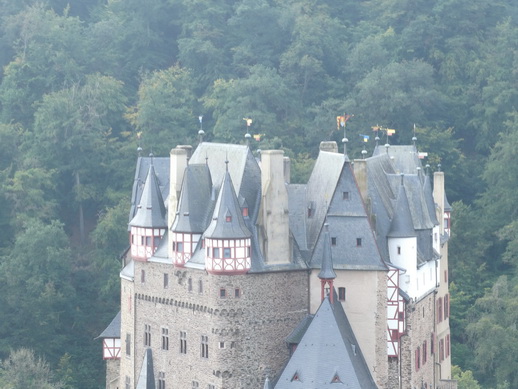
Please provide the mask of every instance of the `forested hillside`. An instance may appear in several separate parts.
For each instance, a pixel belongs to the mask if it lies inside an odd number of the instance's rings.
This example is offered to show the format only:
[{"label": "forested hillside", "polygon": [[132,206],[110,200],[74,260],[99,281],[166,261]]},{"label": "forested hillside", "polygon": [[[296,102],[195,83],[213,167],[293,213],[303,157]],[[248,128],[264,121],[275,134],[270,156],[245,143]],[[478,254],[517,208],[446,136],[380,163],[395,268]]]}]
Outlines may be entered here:
[{"label": "forested hillside", "polygon": [[[371,152],[374,146],[372,126],[379,125],[397,130],[390,143],[410,144],[415,124],[418,149],[428,152],[427,164],[445,171],[448,198],[453,207],[453,235],[450,241],[452,351],[462,388],[478,387],[500,389],[518,387],[518,276],[518,224],[516,151],[518,144],[518,2],[509,0],[46,0],[0,0],[0,204],[0,360],[0,387],[97,388],[104,387],[100,340],[93,341],[118,311],[120,255],[127,245],[127,212],[138,146],[147,154],[165,156],[177,144],[195,144],[201,115],[207,140],[243,142],[247,126],[242,118],[253,117],[252,132],[262,137],[252,145],[253,149],[282,148],[293,160],[293,179],[303,181],[323,139],[341,141],[344,132],[336,131],[336,115],[355,114],[347,123],[348,153],[358,157],[364,145]],[[365,145],[362,134],[372,136]]]}]

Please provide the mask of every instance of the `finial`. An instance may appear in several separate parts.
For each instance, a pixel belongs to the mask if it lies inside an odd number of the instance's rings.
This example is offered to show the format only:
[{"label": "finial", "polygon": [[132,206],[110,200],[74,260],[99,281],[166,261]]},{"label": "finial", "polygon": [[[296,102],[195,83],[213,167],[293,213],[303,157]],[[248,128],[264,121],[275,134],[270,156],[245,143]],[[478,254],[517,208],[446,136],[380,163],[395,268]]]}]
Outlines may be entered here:
[{"label": "finial", "polygon": [[388,143],[385,144],[386,152],[388,154],[390,146],[390,144]]},{"label": "finial", "polygon": [[228,172],[228,163],[229,165],[228,156],[228,151],[226,154],[225,165],[226,163],[226,172]]},{"label": "finial", "polygon": [[441,170],[441,166],[443,165],[439,164],[437,166],[439,173]]},{"label": "finial", "polygon": [[245,139],[247,147],[250,148],[250,145],[251,135],[248,131],[245,135]]},{"label": "finial", "polygon": [[153,165],[153,157],[154,157],[153,153],[150,153],[149,156],[151,160],[151,165]]},{"label": "finial", "polygon": [[379,136],[376,136],[375,138],[376,146],[380,145],[379,144],[379,140],[380,140]]},{"label": "finial", "polygon": [[363,149],[361,152],[361,153],[363,157],[364,160],[367,154],[367,150]]},{"label": "finial", "polygon": [[142,149],[143,148],[139,146],[138,148],[137,146],[137,152],[139,157],[141,157]]}]

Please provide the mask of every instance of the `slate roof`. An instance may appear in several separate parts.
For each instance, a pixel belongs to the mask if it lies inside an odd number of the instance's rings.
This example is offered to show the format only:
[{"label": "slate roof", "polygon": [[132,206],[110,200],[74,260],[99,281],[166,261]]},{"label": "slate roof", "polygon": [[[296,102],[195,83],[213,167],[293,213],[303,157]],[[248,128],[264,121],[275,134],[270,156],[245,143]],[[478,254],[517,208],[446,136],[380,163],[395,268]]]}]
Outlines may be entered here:
[{"label": "slate roof", "polygon": [[144,357],[140,373],[137,382],[136,389],[155,389],[155,384],[154,373],[152,352],[151,348],[147,348],[144,353]]},{"label": "slate roof", "polygon": [[321,264],[321,269],[318,275],[319,278],[328,280],[336,278],[336,274],[333,269],[333,263],[331,251],[331,241],[327,223],[324,228],[324,243],[322,259]]},{"label": "slate roof", "polygon": [[[423,172],[415,146],[391,146],[387,149],[382,146],[377,146],[372,157],[367,159],[368,177],[368,188],[371,207],[378,245],[382,257],[385,261],[389,260],[387,237],[390,233],[394,236],[403,234],[399,231],[391,230],[394,217],[400,210],[396,211],[401,183],[401,178],[400,174],[404,174],[404,191],[406,195],[414,232],[417,237],[417,248],[423,262],[434,259],[433,251],[432,230],[437,223],[437,219],[435,215],[435,204],[431,184]],[[411,233],[409,226],[399,225],[397,229],[405,228],[407,233]],[[399,219],[406,219],[408,225],[408,217]]]},{"label": "slate roof", "polygon": [[201,234],[206,228],[209,223],[213,205],[215,201],[211,199],[212,189],[212,180],[209,168],[206,164],[189,164],[185,171],[183,179],[177,214],[171,228],[172,231],[178,232],[197,233]]},{"label": "slate roof", "polygon": [[102,338],[120,338],[121,318],[121,311],[119,311],[112,321],[110,323],[106,329],[95,339]]},{"label": "slate roof", "polygon": [[237,239],[250,238],[251,234],[244,221],[237,197],[235,192],[230,175],[227,171],[223,179],[223,183],[216,203],[212,220],[204,234],[204,237],[221,239],[230,238]]},{"label": "slate roof", "polygon": [[404,174],[401,177],[401,185],[400,185],[393,217],[391,221],[390,228],[386,237],[397,238],[417,237],[412,220],[412,216],[410,212],[410,208],[404,185]]},{"label": "slate roof", "polygon": [[141,195],[139,204],[135,215],[129,224],[134,226],[145,227],[167,228],[166,211],[164,202],[159,186],[159,182],[156,176],[153,163],[151,163],[148,172],[144,186]]},{"label": "slate roof", "polygon": [[137,161],[132,193],[130,213],[128,222],[132,220],[136,213],[137,207],[139,205],[146,178],[152,161],[154,167],[155,173],[162,197],[165,201],[168,198],[170,185],[169,186],[170,178],[170,161],[169,157],[139,157]]},{"label": "slate roof", "polygon": [[371,375],[348,320],[340,302],[336,301],[333,305],[326,296],[298,345],[278,379],[275,385],[275,389],[292,388],[321,388],[331,384],[341,387],[353,389],[367,388],[372,389],[377,387]]},{"label": "slate roof", "polygon": [[[325,221],[329,226],[330,237],[335,239],[331,249],[334,269],[369,270],[387,270],[386,266],[381,257],[365,207],[354,177],[350,163],[346,161],[343,165],[329,199]],[[310,258],[310,267],[316,269],[320,268],[325,246],[323,229],[321,224]]]}]

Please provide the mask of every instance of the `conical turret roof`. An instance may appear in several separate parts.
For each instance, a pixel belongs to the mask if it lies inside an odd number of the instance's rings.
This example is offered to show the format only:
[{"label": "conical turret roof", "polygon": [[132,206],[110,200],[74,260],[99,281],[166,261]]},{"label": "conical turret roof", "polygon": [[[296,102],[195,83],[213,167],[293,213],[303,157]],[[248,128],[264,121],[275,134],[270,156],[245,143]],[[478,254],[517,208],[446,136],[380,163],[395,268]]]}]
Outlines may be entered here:
[{"label": "conical turret roof", "polygon": [[327,223],[324,226],[325,229],[324,234],[324,247],[321,268],[321,270],[317,276],[321,279],[327,279],[327,280],[336,278],[336,274],[333,269],[333,266],[331,250],[331,241],[329,231],[329,227]]},{"label": "conical turret roof", "polygon": [[215,207],[212,220],[204,235],[208,238],[223,239],[238,239],[251,237],[251,233],[245,224],[239,204],[228,169],[224,176],[221,188]]},{"label": "conical turret roof", "polygon": [[153,363],[152,352],[150,348],[147,348],[145,352],[141,370],[140,373],[137,384],[136,389],[155,389],[155,384]]},{"label": "conical turret roof", "polygon": [[153,164],[151,163],[136,214],[129,224],[132,226],[144,227],[163,228],[167,228],[166,211],[163,199],[159,187]]},{"label": "conical turret roof", "polygon": [[403,175],[401,175],[401,183],[399,190],[395,208],[389,231],[387,236],[391,238],[398,238],[415,237],[417,236],[414,228],[408,200],[403,182]]}]

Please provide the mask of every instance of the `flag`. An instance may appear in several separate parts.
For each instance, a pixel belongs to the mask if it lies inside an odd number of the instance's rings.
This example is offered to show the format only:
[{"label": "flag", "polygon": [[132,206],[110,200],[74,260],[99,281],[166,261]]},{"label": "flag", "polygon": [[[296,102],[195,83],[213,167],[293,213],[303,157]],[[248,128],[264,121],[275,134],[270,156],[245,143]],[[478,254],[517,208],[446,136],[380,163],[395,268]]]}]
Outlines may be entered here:
[{"label": "flag", "polygon": [[380,130],[380,126],[373,126],[371,127],[373,131],[379,131]]},{"label": "flag", "polygon": [[426,152],[418,152],[418,157],[419,159],[423,159],[428,156],[428,153]]},{"label": "flag", "polygon": [[344,127],[346,121],[345,116],[337,116],[336,118],[337,126],[337,130],[341,129],[340,128],[340,126]]},{"label": "flag", "polygon": [[370,138],[370,136],[362,134],[358,134],[362,137],[363,137],[363,142],[368,142],[368,141]]},{"label": "flag", "polygon": [[386,129],[387,135],[387,136],[391,136],[397,131],[394,129],[387,129],[389,128]]},{"label": "flag", "polygon": [[260,141],[263,134],[254,134],[253,136],[256,141]]},{"label": "flag", "polygon": [[201,115],[197,118],[199,118],[199,123],[201,124],[203,120],[203,116]]},{"label": "flag", "polygon": [[243,118],[244,121],[245,119],[247,127],[250,127],[252,123],[252,119],[248,118]]}]

